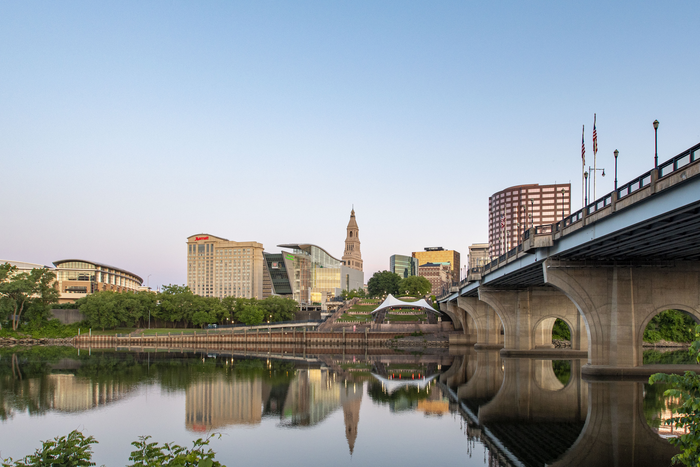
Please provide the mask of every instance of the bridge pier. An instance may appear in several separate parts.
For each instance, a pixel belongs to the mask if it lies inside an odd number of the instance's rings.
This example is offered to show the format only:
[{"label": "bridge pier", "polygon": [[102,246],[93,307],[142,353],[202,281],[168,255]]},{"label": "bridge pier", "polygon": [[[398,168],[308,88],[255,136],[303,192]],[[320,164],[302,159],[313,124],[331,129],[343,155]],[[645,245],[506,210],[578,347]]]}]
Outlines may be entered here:
[{"label": "bridge pier", "polygon": [[585,327],[578,310],[572,301],[562,292],[551,287],[530,287],[520,290],[510,290],[492,289],[484,287],[479,287],[479,300],[485,303],[494,310],[504,325],[504,349],[511,354],[518,352],[527,352],[539,349],[552,349],[552,329],[557,318],[566,322],[571,331],[572,350],[588,350],[588,339]]},{"label": "bridge pier", "polygon": [[495,348],[499,349],[503,347],[503,338],[501,334],[502,323],[500,319],[489,305],[475,297],[457,297],[457,307],[463,315],[469,319],[470,324],[473,323],[473,327],[469,329],[469,333],[465,332],[468,336],[469,344],[475,344],[480,348],[484,349],[489,348]]},{"label": "bridge pier", "polygon": [[589,374],[616,374],[616,369],[641,366],[643,362],[643,333],[650,320],[660,312],[670,309],[682,310],[700,322],[700,262],[675,261],[657,265],[649,264],[645,267],[591,262],[580,263],[547,259],[543,265],[545,282],[557,288],[571,300],[585,318],[590,339],[589,364],[582,370]]},{"label": "bridge pier", "polygon": [[452,320],[453,324],[455,330],[462,330],[462,320],[459,315],[458,310],[455,304],[450,302],[445,303],[440,303],[440,311],[447,314],[450,318]]}]

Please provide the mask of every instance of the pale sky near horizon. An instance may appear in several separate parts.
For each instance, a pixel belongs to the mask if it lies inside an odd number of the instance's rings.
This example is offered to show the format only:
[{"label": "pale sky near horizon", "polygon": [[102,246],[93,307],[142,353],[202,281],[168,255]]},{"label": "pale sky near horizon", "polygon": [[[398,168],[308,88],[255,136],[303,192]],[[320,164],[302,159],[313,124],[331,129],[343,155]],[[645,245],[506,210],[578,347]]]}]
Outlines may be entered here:
[{"label": "pale sky near horizon", "polygon": [[352,204],[357,214],[366,279],[389,266],[389,256],[438,246],[459,251],[465,262],[469,244],[487,241],[488,196],[511,185],[572,181],[574,210],[581,206],[581,127],[585,124],[587,162],[593,165],[591,134],[595,112],[599,139],[598,166],[606,168],[606,177],[598,180],[598,195],[613,189],[613,150],[620,150],[618,181],[625,182],[653,166],[654,142],[653,119],[659,119],[659,159],[666,160],[700,141],[700,66],[699,1],[585,2],[368,1],[50,2],[0,0],[0,258],[46,264],[71,257],[111,264],[150,279],[150,286],[186,282],[186,236],[203,232],[238,241],[256,240],[272,253],[280,243],[315,243],[340,258]]}]

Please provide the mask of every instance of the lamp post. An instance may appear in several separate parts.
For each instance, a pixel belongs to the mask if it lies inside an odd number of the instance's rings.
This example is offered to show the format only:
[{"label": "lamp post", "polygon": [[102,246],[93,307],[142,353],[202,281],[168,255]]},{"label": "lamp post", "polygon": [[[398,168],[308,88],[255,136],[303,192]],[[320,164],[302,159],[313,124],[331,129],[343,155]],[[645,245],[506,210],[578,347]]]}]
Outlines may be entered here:
[{"label": "lamp post", "polygon": [[584,172],[585,186],[585,206],[589,205],[588,204],[588,172],[586,171]]},{"label": "lamp post", "polygon": [[[565,203],[564,198],[567,191],[566,189],[562,188],[561,193],[562,191],[562,221],[564,221],[565,213]],[[563,224],[562,227],[563,229]]]},{"label": "lamp post", "polygon": [[659,122],[660,121],[656,120],[653,122],[653,126],[655,131],[655,168],[659,167],[658,166],[658,160],[657,141],[657,131],[659,126]]},{"label": "lamp post", "polygon": [[615,174],[614,187],[616,191],[618,187],[617,182],[617,163],[619,152],[617,149],[614,151],[615,169]]},{"label": "lamp post", "polygon": [[[589,166],[589,173],[594,174],[597,172],[595,171],[602,171],[602,177],[605,177],[605,169],[603,168],[593,168]],[[594,198],[593,202],[597,201]],[[594,192],[594,196],[595,198],[595,194]],[[590,189],[590,186],[589,187]]]},{"label": "lamp post", "polygon": [[530,228],[534,227],[533,222],[534,201],[532,198],[529,198],[529,199],[531,206],[530,212],[529,215],[531,223],[530,224]]}]

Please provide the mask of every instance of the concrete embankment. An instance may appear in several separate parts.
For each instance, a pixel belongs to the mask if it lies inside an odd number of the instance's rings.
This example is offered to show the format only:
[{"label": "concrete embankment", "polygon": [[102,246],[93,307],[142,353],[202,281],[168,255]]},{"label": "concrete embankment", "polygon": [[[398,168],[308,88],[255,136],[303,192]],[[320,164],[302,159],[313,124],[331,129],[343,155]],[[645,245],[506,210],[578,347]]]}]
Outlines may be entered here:
[{"label": "concrete embankment", "polygon": [[111,347],[115,346],[124,347],[145,345],[152,346],[167,347],[186,344],[216,344],[214,343],[250,345],[273,344],[279,346],[311,345],[316,346],[354,346],[379,347],[396,338],[405,336],[405,333],[383,332],[330,332],[306,331],[293,329],[280,332],[266,332],[259,330],[251,332],[198,332],[190,334],[174,333],[147,335],[109,336],[84,335],[74,338],[73,344],[82,346],[89,345],[94,347],[101,346]]}]

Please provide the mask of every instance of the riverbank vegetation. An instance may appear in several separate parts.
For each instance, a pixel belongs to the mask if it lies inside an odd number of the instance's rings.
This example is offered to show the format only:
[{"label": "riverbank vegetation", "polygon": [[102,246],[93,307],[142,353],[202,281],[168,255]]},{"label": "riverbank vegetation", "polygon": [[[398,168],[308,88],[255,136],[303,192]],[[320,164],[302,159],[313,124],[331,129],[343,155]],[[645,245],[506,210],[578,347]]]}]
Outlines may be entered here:
[{"label": "riverbank vegetation", "polygon": [[[140,436],[137,441],[131,443],[136,449],[132,451],[128,461],[133,461],[127,467],[163,467],[167,466],[178,467],[226,467],[215,459],[216,453],[208,447],[210,440],[217,434],[213,434],[205,438],[195,440],[191,449],[172,443],[161,444],[154,442],[150,442],[150,436]],[[75,467],[92,466],[96,464],[92,460],[92,446],[99,443],[95,438],[74,430],[66,436],[60,436],[50,440],[43,441],[42,446],[33,453],[17,461],[10,458],[1,460],[2,467],[52,467],[56,466]]]},{"label": "riverbank vegetation", "polygon": [[[664,390],[664,396],[675,399],[681,403],[673,409],[673,416],[663,423],[686,431],[682,436],[667,439],[670,443],[680,449],[680,453],[673,457],[673,463],[682,463],[689,466],[700,466],[700,375],[693,371],[687,371],[682,375],[666,374],[658,373],[651,376],[649,380],[650,385],[658,384],[667,385],[670,389]],[[694,331],[694,340],[688,352],[694,358],[696,362],[700,364],[700,326],[695,326]]]}]

